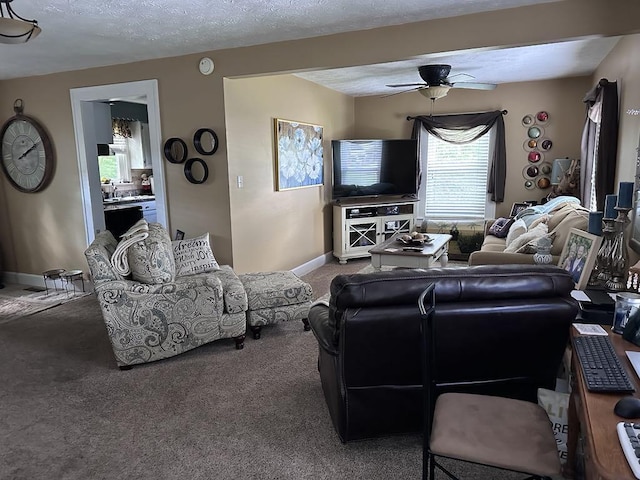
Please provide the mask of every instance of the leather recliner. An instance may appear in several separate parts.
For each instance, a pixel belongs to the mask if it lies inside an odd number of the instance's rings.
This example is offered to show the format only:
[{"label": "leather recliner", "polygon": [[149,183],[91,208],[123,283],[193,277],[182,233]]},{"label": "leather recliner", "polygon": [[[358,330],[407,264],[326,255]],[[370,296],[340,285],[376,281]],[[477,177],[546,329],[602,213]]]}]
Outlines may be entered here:
[{"label": "leather recliner", "polygon": [[494,395],[536,401],[538,388],[553,389],[568,339],[569,329],[578,311],[578,303],[569,295],[575,284],[566,271],[550,265],[484,265],[472,267],[420,270],[398,269],[368,274],[339,275],[331,281],[329,306],[316,303],[309,311],[310,324],[319,344],[318,367],[325,398],[334,427],[343,442],[360,439],[421,431],[423,415],[420,320],[417,299],[426,286],[435,282],[436,357],[440,391],[454,391]]}]

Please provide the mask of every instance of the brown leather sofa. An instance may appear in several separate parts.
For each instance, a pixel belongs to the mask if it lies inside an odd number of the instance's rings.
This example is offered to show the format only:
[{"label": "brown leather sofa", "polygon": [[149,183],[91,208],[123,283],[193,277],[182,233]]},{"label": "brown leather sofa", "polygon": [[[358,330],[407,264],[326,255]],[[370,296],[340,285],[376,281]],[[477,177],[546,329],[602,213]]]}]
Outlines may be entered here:
[{"label": "brown leather sofa", "polygon": [[331,282],[329,306],[317,304],[310,309],[309,320],[319,345],[318,369],[327,406],[336,431],[343,442],[373,437],[420,431],[422,423],[422,388],[418,297],[428,284],[435,283],[437,361],[442,391],[459,391],[496,395],[535,401],[538,387],[553,389],[568,337],[570,326],[578,311],[577,302],[569,295],[575,284],[568,273],[558,267],[546,265],[486,265],[473,267],[420,270],[399,269],[368,274],[339,275]]}]

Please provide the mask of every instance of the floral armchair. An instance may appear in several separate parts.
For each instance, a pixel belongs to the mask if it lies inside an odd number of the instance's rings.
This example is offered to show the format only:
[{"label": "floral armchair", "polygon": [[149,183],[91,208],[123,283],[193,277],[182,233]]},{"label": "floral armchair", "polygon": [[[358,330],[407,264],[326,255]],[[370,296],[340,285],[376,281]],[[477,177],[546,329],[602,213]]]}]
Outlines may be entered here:
[{"label": "floral armchair", "polygon": [[93,280],[95,293],[99,301],[107,331],[118,366],[122,369],[128,369],[133,365],[167,358],[219,339],[234,338],[237,349],[243,349],[246,329],[247,296],[241,282],[229,265],[221,266],[219,270],[175,277],[173,281],[162,283],[141,283],[123,276],[113,267],[111,260],[118,243],[108,230],[97,234],[95,239],[85,252]]}]

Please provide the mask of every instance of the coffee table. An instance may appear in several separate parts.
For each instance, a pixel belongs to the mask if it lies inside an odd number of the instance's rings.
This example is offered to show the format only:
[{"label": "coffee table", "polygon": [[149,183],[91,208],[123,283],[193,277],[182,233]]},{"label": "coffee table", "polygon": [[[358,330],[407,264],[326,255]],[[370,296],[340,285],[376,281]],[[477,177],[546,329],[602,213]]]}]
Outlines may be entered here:
[{"label": "coffee table", "polygon": [[441,266],[446,266],[448,261],[448,244],[452,237],[450,234],[427,234],[434,241],[423,246],[421,251],[403,250],[406,246],[397,240],[399,233],[368,251],[371,255],[371,263],[375,270],[380,270],[382,266],[417,268],[431,268],[438,260]]}]

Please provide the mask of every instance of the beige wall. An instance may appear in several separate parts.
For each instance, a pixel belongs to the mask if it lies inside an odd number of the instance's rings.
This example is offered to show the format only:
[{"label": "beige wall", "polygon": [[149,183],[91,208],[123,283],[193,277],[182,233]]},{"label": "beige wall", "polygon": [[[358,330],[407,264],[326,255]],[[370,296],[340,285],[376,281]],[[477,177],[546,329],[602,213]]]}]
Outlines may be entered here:
[{"label": "beige wall", "polygon": [[523,147],[527,130],[521,123],[523,116],[543,110],[550,114],[550,121],[544,128],[546,137],[553,141],[553,147],[544,154],[544,160],[550,162],[555,158],[579,158],[581,133],[584,120],[584,108],[581,99],[590,87],[591,79],[586,76],[560,80],[503,84],[492,91],[454,89],[445,97],[436,101],[432,113],[431,102],[418,93],[413,92],[387,97],[364,97],[356,99],[356,135],[360,138],[410,138],[413,122],[405,120],[407,116],[462,113],[497,110],[507,110],[508,114],[504,117],[507,159],[507,176],[504,203],[497,205],[496,216],[507,216],[514,201],[539,200],[551,191],[524,188],[523,168],[528,165],[527,154]]},{"label": "beige wall", "polygon": [[[234,268],[239,272],[291,269],[332,250],[331,227],[331,210],[328,205],[331,199],[330,181],[331,173],[330,139],[352,135],[354,119],[353,98],[290,75],[225,80],[226,129],[228,148],[231,217],[235,220],[232,227]],[[274,160],[274,118],[299,121],[323,126],[323,144],[325,155],[324,186],[281,191],[276,191]],[[237,188],[237,176],[243,176],[243,189]]]},{"label": "beige wall", "polygon": [[[231,78],[396,60],[427,53],[496,46],[530,44],[591,35],[609,35],[637,33],[640,3],[635,0],[565,0],[541,5],[322,37],[250,47],[206,52],[216,62],[216,71],[210,76],[199,75],[197,65],[201,54],[154,60],[124,65],[4,81],[0,82],[0,108],[5,120],[11,116],[14,99],[21,98],[25,101],[25,113],[38,119],[50,132],[58,161],[53,181],[47,189],[37,194],[23,194],[10,187],[3,175],[0,179],[4,212],[0,220],[0,244],[5,251],[6,271],[38,275],[44,270],[54,267],[83,268],[86,264],[82,252],[86,246],[82,213],[76,152],[71,113],[69,89],[73,88],[148,79],[158,79],[163,140],[175,135],[189,141],[197,129],[204,126],[212,128],[219,134],[220,148],[209,162],[212,167],[209,179],[203,186],[187,183],[180,168],[170,164],[166,169],[166,185],[171,227],[183,229],[191,236],[207,231],[211,232],[218,259],[227,264],[244,255],[232,235],[233,225],[244,220],[231,215],[223,78]],[[267,212],[272,206],[263,205]]]}]

